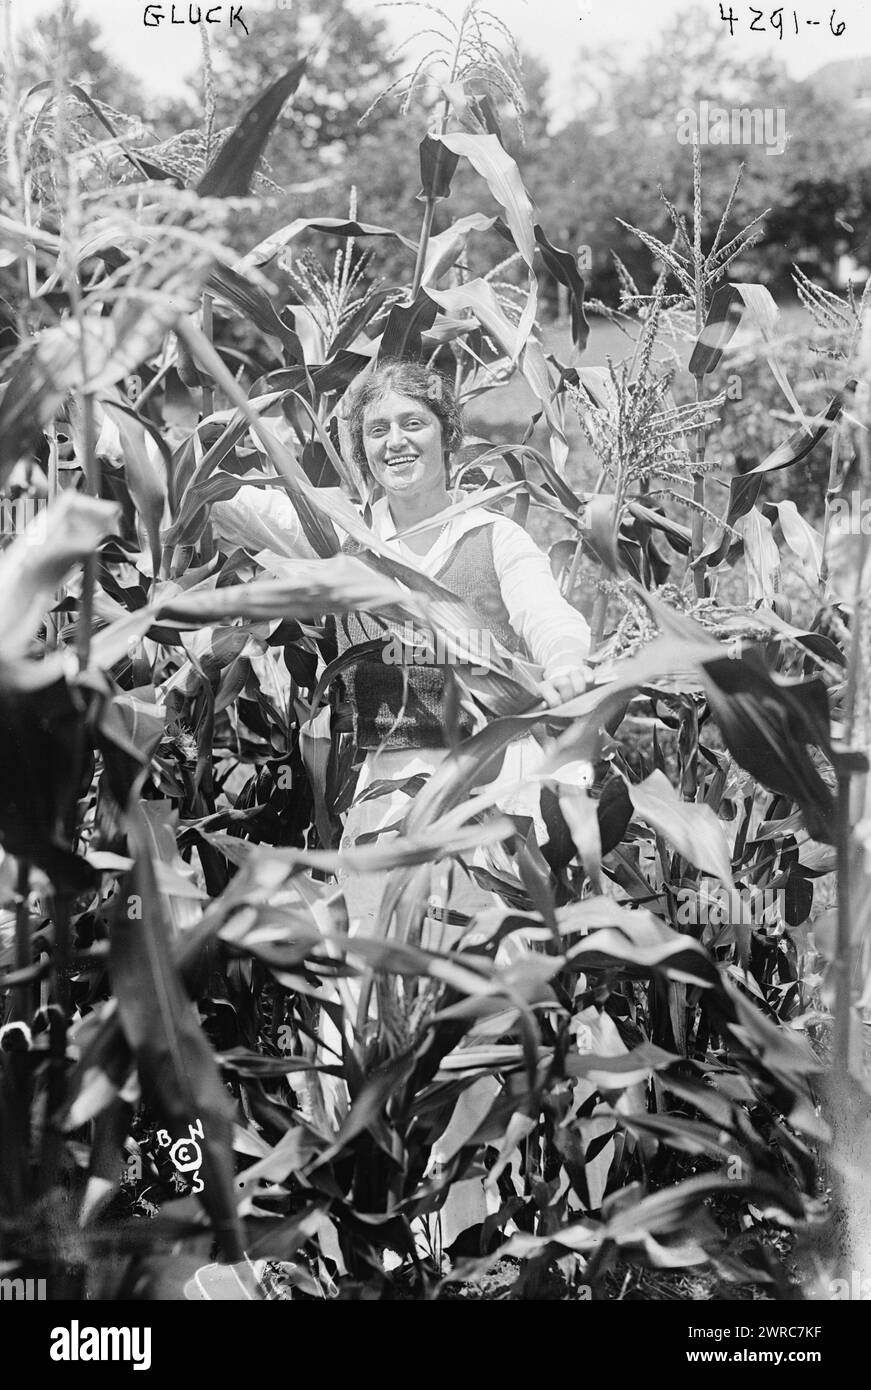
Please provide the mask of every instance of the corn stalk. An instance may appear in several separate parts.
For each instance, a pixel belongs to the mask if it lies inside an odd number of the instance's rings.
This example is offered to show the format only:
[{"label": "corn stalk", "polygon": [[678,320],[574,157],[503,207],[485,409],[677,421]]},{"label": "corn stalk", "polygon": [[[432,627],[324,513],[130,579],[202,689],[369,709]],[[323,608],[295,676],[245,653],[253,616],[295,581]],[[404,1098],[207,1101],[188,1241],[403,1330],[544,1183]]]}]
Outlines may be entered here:
[{"label": "corn stalk", "polygon": [[824,593],[828,578],[828,570],[827,545],[829,537],[832,509],[831,505],[837,492],[841,433],[841,423],[840,419],[834,423],[832,431],[829,473],[826,492],[821,551],[820,576],[821,593]]},{"label": "corn stalk", "polygon": [[[28,901],[29,885],[29,865],[26,859],[22,858],[18,860],[17,871],[15,925],[15,963],[17,972],[27,971],[31,964],[31,945]],[[11,1019],[30,1023],[32,1015],[32,985],[26,981],[14,986]]]},{"label": "corn stalk", "polygon": [[[871,1257],[871,1200],[867,1180],[867,1156],[871,1142],[871,1119],[854,985],[856,973],[858,909],[868,889],[862,847],[855,830],[866,802],[867,773],[856,771],[862,755],[868,753],[867,651],[868,623],[864,584],[870,543],[862,525],[862,496],[866,494],[871,476],[871,455],[865,418],[857,431],[859,463],[855,504],[851,510],[850,551],[854,566],[850,647],[842,716],[842,762],[838,768],[837,842],[838,918],[832,974],[834,989],[831,1074],[826,1089],[828,1116],[832,1131],[830,1158],[832,1193],[832,1228],[837,1276],[851,1279],[854,1269],[865,1270]],[[838,452],[837,437],[833,440],[829,492],[833,491]]]},{"label": "corn stalk", "polygon": [[[697,138],[693,145],[693,260],[695,280],[695,327],[697,340],[702,331],[706,315],[705,286],[704,275],[705,265],[702,248],[701,152]],[[705,483],[704,474],[701,468],[694,474],[693,487],[694,506],[692,520],[691,561],[695,561],[702,552],[704,542],[703,527],[703,513],[699,508],[705,507]],[[704,426],[700,424],[695,432],[694,461],[697,465],[704,465],[706,434]],[[694,568],[693,573],[695,590],[698,597],[704,597],[706,588],[704,572],[701,568]],[[698,405],[702,402],[704,394],[704,377],[696,375],[695,380],[695,398]]]},{"label": "corn stalk", "polygon": [[[204,125],[205,165],[207,169],[211,161],[216,107],[216,89],[211,54],[210,39],[206,25],[200,25],[200,33],[203,56]],[[213,325],[213,297],[206,289],[202,296],[202,329],[211,344],[214,340]],[[208,377],[202,376],[202,418],[207,418],[214,412],[214,389],[212,381]]]}]

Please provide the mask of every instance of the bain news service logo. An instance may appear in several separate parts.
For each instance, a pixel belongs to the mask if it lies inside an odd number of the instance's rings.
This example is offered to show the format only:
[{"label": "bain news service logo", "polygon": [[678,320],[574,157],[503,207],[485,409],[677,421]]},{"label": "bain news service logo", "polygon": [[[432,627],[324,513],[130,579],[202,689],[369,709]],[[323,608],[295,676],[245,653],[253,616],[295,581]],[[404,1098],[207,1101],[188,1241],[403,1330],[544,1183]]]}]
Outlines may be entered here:
[{"label": "bain news service logo", "polygon": [[168,1155],[174,1170],[173,1178],[177,1179],[176,1185],[183,1189],[189,1178],[192,1184],[190,1191],[195,1195],[204,1191],[204,1182],[200,1172],[203,1160],[202,1150],[198,1140],[204,1138],[203,1124],[199,1116],[193,1124],[189,1124],[189,1133],[187,1138],[181,1138],[173,1142],[168,1132],[162,1129],[157,1131],[156,1141],[160,1149],[169,1151]]}]

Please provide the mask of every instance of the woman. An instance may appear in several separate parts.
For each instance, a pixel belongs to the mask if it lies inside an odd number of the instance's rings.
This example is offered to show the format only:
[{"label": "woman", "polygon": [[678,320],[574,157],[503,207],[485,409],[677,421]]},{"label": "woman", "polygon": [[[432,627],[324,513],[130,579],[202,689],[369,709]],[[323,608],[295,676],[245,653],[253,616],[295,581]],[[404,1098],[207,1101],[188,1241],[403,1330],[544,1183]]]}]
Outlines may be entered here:
[{"label": "woman", "polygon": [[[480,618],[480,631],[459,634],[485,655],[487,643],[471,639],[491,635],[510,653],[530,655],[544,670],[539,690],[546,704],[555,706],[584,691],[591,632],[584,618],[562,598],[547,559],[519,525],[481,505],[449,518],[451,457],[462,442],[461,416],[451,385],[423,366],[397,362],[378,368],[351,399],[349,424],[353,459],[383,491],[372,507],[371,528],[403,558],[464,601]],[[360,660],[344,677],[359,747],[367,749],[354,802],[345,821],[342,848],[397,823],[411,804],[401,785],[417,774],[431,774],[446,755],[446,672],[443,665],[387,663],[384,652]],[[503,789],[496,805],[503,812],[531,816],[540,842],[547,837],[539,812],[539,784],[530,777],[541,757],[538,743],[529,736],[508,746],[494,790]],[[449,926],[445,909],[454,906],[466,917],[491,907],[495,900],[482,886],[465,876],[458,882],[432,880],[426,945],[446,948],[463,929]],[[474,1176],[453,1184],[438,1218],[440,1240],[446,1249],[466,1229],[480,1224],[500,1203]],[[432,1150],[428,1172],[432,1178],[496,1098],[498,1083],[484,1076],[459,1098],[449,1127]],[[339,874],[353,928],[372,935],[379,925],[377,914],[383,886],[377,875]],[[358,615],[347,615],[335,624],[340,651],[380,634],[377,625]],[[492,874],[514,868],[502,850],[477,851],[471,865]],[[360,800],[367,789],[382,780],[396,785],[389,795]],[[522,945],[515,934],[502,943],[503,958]],[[472,731],[461,724],[460,737]]]},{"label": "woman", "polygon": [[[547,706],[555,706],[584,691],[591,631],[582,615],[562,598],[546,557],[520,526],[482,505],[445,519],[452,503],[449,487],[452,457],[462,442],[462,421],[452,384],[440,374],[419,364],[394,360],[376,368],[350,399],[348,421],[353,458],[381,493],[371,508],[371,528],[402,559],[452,592],[480,617],[480,628],[463,634],[473,655],[503,649],[536,662],[544,674],[537,688]],[[341,847],[346,850],[362,836],[371,837],[402,820],[411,798],[399,785],[418,774],[430,775],[448,753],[444,711],[448,672],[424,649],[414,652],[394,640],[383,653],[361,657],[342,676],[358,746],[366,751],[354,802],[346,818]],[[529,779],[540,759],[539,745],[529,736],[509,745],[496,787],[504,790],[496,805],[506,813],[531,816],[539,839],[547,838],[538,807],[538,785]],[[251,547],[252,535],[264,542],[263,513],[269,508],[274,532],[276,499],[244,488],[236,504],[215,504],[212,517],[218,536]],[[340,873],[353,930],[368,931],[374,924],[384,882],[378,876]],[[335,619],[339,653],[373,638],[391,636],[386,624],[367,615],[351,614]],[[465,877],[450,902],[466,916],[493,905],[493,897]],[[302,553],[299,524],[288,502],[278,497],[293,535],[286,538],[297,553]],[[382,780],[398,784],[390,794],[360,801],[367,789]],[[497,854],[476,856],[478,868],[509,868]],[[457,732],[461,738],[472,732],[472,721],[464,714]],[[448,897],[443,888],[437,892],[436,921]],[[361,548],[349,539],[342,548],[349,554]]]},{"label": "woman", "polygon": [[[382,492],[371,508],[371,529],[405,561],[456,595],[480,620],[479,630],[458,635],[489,657],[487,637],[511,653],[529,655],[544,671],[538,689],[546,705],[555,706],[585,691],[590,634],[586,620],[562,598],[547,559],[519,525],[481,505],[449,518],[451,457],[462,441],[461,415],[451,385],[437,373],[419,365],[395,361],[376,369],[350,400],[349,428],[353,459]],[[410,806],[413,790],[403,789],[418,774],[431,775],[446,756],[446,666],[434,660],[388,661],[386,650],[360,658],[343,672],[342,681],[352,713],[357,744],[365,753],[353,803],[346,817],[341,849],[351,848],[360,838],[391,834]],[[539,841],[546,839],[534,773],[542,754],[533,737],[509,744],[494,790],[500,791],[497,807],[508,814],[531,816]],[[468,875],[431,881],[426,945],[449,947],[463,929],[449,926],[449,907],[466,917],[493,906],[495,899]],[[487,1197],[478,1177],[454,1183],[439,1217],[442,1243],[447,1248],[460,1232],[483,1221],[499,1201]],[[382,875],[339,872],[352,931],[374,936],[384,925],[377,916],[384,885]],[[449,1129],[432,1151],[428,1173],[434,1176],[456,1146],[453,1131],[471,1132],[477,1107],[488,1108],[499,1086],[486,1076],[460,1097]],[[339,652],[389,633],[388,625],[365,614],[337,616],[335,628]],[[492,873],[513,868],[497,851],[477,852],[471,866]],[[336,986],[350,1020],[358,1016],[359,998],[356,984],[340,980]],[[348,1101],[339,1084],[329,1092],[338,1124]],[[322,1020],[323,1039],[337,1052],[341,1043],[329,1018]],[[395,785],[387,793],[364,797],[381,782]],[[502,945],[503,958],[517,943],[516,933]],[[456,731],[461,737],[473,731],[468,720]],[[342,548],[349,554],[361,548],[349,539]],[[236,528],[226,539],[241,541]]]},{"label": "woman", "polygon": [[[551,707],[584,692],[591,632],[584,618],[562,598],[546,557],[518,524],[482,505],[445,520],[452,503],[449,488],[451,458],[462,442],[462,421],[453,388],[440,374],[418,364],[391,362],[377,369],[357,391],[350,402],[350,438],[354,460],[382,491],[372,508],[371,528],[403,558],[457,596],[480,617],[481,628],[460,634],[471,652],[488,656],[489,637],[513,654],[530,657],[544,670],[538,691]],[[446,666],[427,663],[418,650],[400,666],[383,658],[396,655],[395,644],[384,653],[362,658],[343,678],[353,714],[357,745],[367,750],[357,789],[357,799],[346,820],[342,848],[397,822],[410,804],[408,794],[398,790],[383,798],[358,800],[375,781],[403,782],[419,773],[430,774],[446,755],[445,706]],[[535,740],[528,737],[509,746],[497,785],[506,789],[497,804],[504,812],[531,815],[541,839],[545,834],[538,809],[538,787],[527,780],[541,756]],[[372,877],[344,876],[349,915],[371,926],[382,886]],[[339,651],[385,633],[384,626],[356,614],[336,620]],[[455,904],[465,915],[493,904],[491,896],[467,881],[457,894]],[[500,867],[491,856],[478,856],[478,867]],[[473,731],[466,716],[457,731],[462,738]],[[346,552],[359,548],[348,541]]]}]

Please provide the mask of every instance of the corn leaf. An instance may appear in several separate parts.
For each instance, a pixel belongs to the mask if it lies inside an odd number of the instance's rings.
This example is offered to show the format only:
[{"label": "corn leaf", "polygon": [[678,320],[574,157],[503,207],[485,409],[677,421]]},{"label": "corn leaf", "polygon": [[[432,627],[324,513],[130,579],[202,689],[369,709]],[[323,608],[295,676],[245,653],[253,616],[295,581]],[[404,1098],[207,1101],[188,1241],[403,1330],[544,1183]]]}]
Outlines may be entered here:
[{"label": "corn leaf", "polygon": [[820,680],[786,681],[772,676],[753,652],[740,660],[721,658],[703,661],[702,670],[708,699],[726,744],[735,760],[763,784],[789,797],[801,807],[810,836],[829,844],[835,843],[834,797],[810,756],[806,745],[814,745],[830,753],[829,711],[825,685]]},{"label": "corn leaf", "polygon": [[419,200],[428,200],[439,201],[450,196],[452,179],[459,161],[459,154],[451,152],[442,141],[425,134],[419,146],[419,159],[421,179],[421,189],[415,197]]},{"label": "corn leaf", "polygon": [[800,562],[805,576],[813,586],[819,585],[823,551],[822,535],[800,515],[793,500],[787,500],[775,503],[784,539],[787,545]]},{"label": "corn leaf", "polygon": [[517,164],[494,134],[475,134],[457,132],[441,136],[441,143],[455,155],[465,157],[487,183],[492,195],[505,211],[507,223],[514,241],[528,267],[532,270],[536,244],[533,205],[525,188]]},{"label": "corn leaf", "polygon": [[302,363],[303,351],[298,334],[282,320],[265,291],[235,269],[222,265],[216,265],[210,273],[207,283],[210,291],[238,312],[242,317],[266,334],[278,338],[291,361]]},{"label": "corn leaf", "polygon": [[704,872],[715,876],[728,886],[732,887],[731,860],[727,840],[721,824],[713,810],[706,804],[682,801],[663,772],[656,770],[639,784],[626,786],[637,818],[647,824],[677,849],[682,856]]},{"label": "corn leaf", "polygon": [[456,220],[446,231],[430,237],[422,280],[422,286],[437,285],[440,278],[454,265],[465,249],[470,235],[474,231],[487,231],[493,227],[496,219],[479,213],[475,213]]},{"label": "corn leaf", "polygon": [[153,575],[159,576],[161,559],[161,526],[167,499],[166,477],[163,462],[159,455],[156,459],[147,449],[145,428],[131,412],[105,399],[102,403],[104,411],[117,428],[122,442],[124,467],[131,495],[146,529],[151,552]]},{"label": "corn leaf", "polygon": [[771,605],[776,594],[781,589],[780,568],[780,552],[773,537],[771,524],[755,505],[736,525],[736,529],[743,538],[745,559],[747,568],[748,599],[752,602],[759,600]]},{"label": "corn leaf", "polygon": [[260,266],[268,263],[288,244],[302,233],[308,230],[324,232],[333,236],[357,239],[370,236],[392,238],[413,252],[418,248],[416,242],[388,227],[337,218],[299,218],[279,229],[254,248],[233,267],[237,271],[244,272],[246,266]]},{"label": "corn leaf", "polygon": [[[756,467],[731,479],[729,501],[725,522],[727,527],[734,527],[737,521],[748,513],[758,499],[765,475],[803,461],[821,441],[836,422],[847,403],[847,398],[856,388],[856,380],[849,380],[845,387],[834,394],[825,410],[779,445]],[[721,563],[728,551],[731,543],[730,533],[726,530],[720,540],[713,539],[694,563],[709,566]]]},{"label": "corn leaf", "polygon": [[588,341],[590,328],[584,309],[585,283],[579,271],[576,258],[568,252],[552,245],[540,225],[534,227],[535,238],[549,273],[568,290],[571,318],[571,330],[573,343],[578,352],[583,352]]},{"label": "corn leaf", "polygon": [[427,293],[421,289],[413,303],[396,303],[391,309],[381,339],[378,355],[379,363],[394,359],[418,361],[422,354],[422,336],[434,323],[437,312],[437,306]]},{"label": "corn leaf", "polygon": [[[172,959],[171,938],[151,860],[149,836],[143,816],[136,808],[127,817],[128,838],[135,857],[134,869],[110,932],[110,972],[123,1032],[133,1052],[144,1091],[149,1094],[174,1141],[188,1141],[202,1157],[203,1200],[223,1251],[231,1261],[242,1258],[241,1229],[236,1211],[232,1157],[231,1106],[212,1053]],[[190,1127],[202,1126],[199,1139],[190,1136]]]},{"label": "corn leaf", "polygon": [[44,512],[38,514],[28,528],[0,553],[0,650],[5,661],[26,654],[38,624],[52,601],[55,592],[74,565],[95,552],[104,537],[119,524],[119,508],[114,503],[88,497],[71,490],[64,490]]},{"label": "corn leaf", "polygon": [[306,70],[307,62],[305,58],[298,61],[253,102],[219,150],[197,185],[197,193],[204,197],[237,197],[246,195],[266,143],[286,101],[294,94]]}]

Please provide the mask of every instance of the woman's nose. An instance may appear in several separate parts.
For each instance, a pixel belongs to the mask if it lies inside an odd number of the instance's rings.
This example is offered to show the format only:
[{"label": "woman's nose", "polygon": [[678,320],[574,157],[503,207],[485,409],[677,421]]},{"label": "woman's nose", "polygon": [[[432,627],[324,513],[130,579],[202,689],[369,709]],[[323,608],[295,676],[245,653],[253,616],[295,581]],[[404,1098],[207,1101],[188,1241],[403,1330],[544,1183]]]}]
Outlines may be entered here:
[{"label": "woman's nose", "polygon": [[388,446],[393,449],[398,448],[403,443],[404,437],[399,425],[394,421],[390,426],[388,437]]}]

